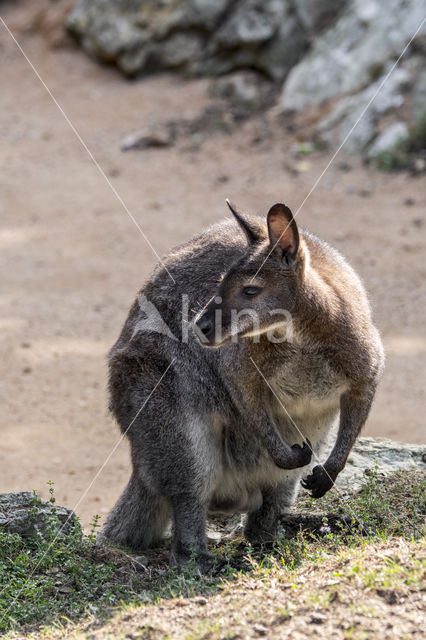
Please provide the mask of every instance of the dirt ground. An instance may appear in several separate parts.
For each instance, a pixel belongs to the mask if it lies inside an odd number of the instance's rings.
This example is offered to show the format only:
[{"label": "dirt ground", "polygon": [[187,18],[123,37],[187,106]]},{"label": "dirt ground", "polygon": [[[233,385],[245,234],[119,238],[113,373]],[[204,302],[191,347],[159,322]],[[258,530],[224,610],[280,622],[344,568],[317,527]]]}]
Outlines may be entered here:
[{"label": "dirt ground", "polygon": [[[128,448],[123,441],[108,458],[120,435],[107,410],[105,356],[120,330],[131,302],[157,258],[0,22],[0,260],[1,264],[0,315],[1,344],[0,371],[1,421],[0,491],[36,489],[46,496],[46,481],[54,480],[59,503],[75,508],[86,525],[94,513],[105,516],[122,489],[129,475]],[[201,229],[227,215],[224,199],[228,197],[248,212],[264,213],[275,201],[284,201],[296,211],[325,167],[332,152],[315,153],[302,160],[291,153],[295,140],[273,116],[252,119],[230,135],[224,133],[181,140],[173,148],[120,152],[122,137],[148,123],[179,117],[197,117],[208,103],[207,80],[186,81],[172,74],[126,82],[114,69],[98,66],[72,45],[51,49],[44,40],[23,28],[22,15],[13,3],[6,3],[1,14],[18,35],[21,45],[160,256]],[[350,261],[364,279],[387,352],[387,368],[364,433],[416,443],[424,443],[425,335],[426,226],[424,177],[377,173],[357,160],[339,155],[303,206],[297,221],[337,247]]]}]

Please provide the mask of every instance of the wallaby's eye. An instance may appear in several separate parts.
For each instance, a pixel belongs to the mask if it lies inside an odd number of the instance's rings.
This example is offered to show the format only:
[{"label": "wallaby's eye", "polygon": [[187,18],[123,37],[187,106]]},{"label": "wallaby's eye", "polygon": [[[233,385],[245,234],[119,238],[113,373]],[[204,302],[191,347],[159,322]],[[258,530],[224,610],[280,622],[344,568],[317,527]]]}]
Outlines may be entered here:
[{"label": "wallaby's eye", "polygon": [[256,286],[245,286],[242,291],[244,296],[249,297],[253,297],[257,295],[261,292],[261,288]]}]

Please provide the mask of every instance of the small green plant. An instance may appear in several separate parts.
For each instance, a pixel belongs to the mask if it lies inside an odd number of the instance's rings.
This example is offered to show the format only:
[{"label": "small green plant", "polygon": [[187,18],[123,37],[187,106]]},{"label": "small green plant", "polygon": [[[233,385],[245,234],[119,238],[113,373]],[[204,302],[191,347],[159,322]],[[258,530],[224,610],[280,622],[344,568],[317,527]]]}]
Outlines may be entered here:
[{"label": "small green plant", "polygon": [[[343,500],[341,493],[336,489],[331,491],[320,500],[315,502],[315,510],[338,513],[343,511],[354,520],[353,535],[358,535],[361,531],[363,535],[386,538],[397,535],[415,539],[421,538],[425,533],[424,519],[426,514],[426,475],[421,472],[415,472],[399,471],[385,476],[381,474],[376,466],[365,475],[361,488],[357,493],[346,495]],[[342,524],[342,536],[348,537],[349,531]],[[309,509],[314,506],[311,498],[305,504]]]},{"label": "small green plant", "polygon": [[295,153],[299,155],[309,155],[316,151],[317,147],[315,146],[314,142],[310,141],[306,141],[295,144],[294,149]]},{"label": "small green plant", "polygon": [[426,110],[420,116],[416,125],[412,129],[410,133],[410,144],[412,150],[426,150]]},{"label": "small green plant", "polygon": [[410,169],[413,165],[416,157],[420,154],[420,156],[425,154],[426,148],[426,110],[420,116],[416,124],[410,129],[408,138],[400,141],[393,148],[378,154],[375,160],[377,167],[384,171],[394,171],[406,169]]},{"label": "small green plant", "polygon": [[377,167],[381,170],[387,172],[405,169],[409,167],[410,159],[406,141],[396,144],[391,150],[384,151],[377,155],[376,160]]}]

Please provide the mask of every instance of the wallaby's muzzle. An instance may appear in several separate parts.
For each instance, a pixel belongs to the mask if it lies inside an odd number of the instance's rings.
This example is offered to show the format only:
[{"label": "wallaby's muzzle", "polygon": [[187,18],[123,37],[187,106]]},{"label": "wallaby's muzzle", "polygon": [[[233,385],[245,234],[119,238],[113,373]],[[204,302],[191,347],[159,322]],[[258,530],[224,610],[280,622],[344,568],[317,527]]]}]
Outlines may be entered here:
[{"label": "wallaby's muzzle", "polygon": [[193,327],[195,335],[202,346],[214,348],[222,345],[228,341],[223,339],[223,333],[222,310],[220,304],[223,300],[219,297],[215,297],[201,313],[197,319],[195,319]]},{"label": "wallaby's muzzle", "polygon": [[195,325],[196,334],[203,344],[207,344],[214,336],[214,322],[209,318],[207,314],[203,314],[197,321]]}]

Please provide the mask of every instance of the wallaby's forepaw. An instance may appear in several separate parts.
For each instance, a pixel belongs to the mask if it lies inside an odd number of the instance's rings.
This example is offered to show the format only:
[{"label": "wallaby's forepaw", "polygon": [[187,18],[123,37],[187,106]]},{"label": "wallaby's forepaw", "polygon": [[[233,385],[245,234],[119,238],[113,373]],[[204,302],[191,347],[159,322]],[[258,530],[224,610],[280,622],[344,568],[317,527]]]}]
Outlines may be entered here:
[{"label": "wallaby's forepaw", "polygon": [[314,466],[312,473],[305,478],[301,482],[302,487],[311,491],[311,497],[316,498],[322,497],[334,484],[335,479],[330,475],[322,465]]},{"label": "wallaby's forepaw", "polygon": [[312,446],[309,440],[306,440],[303,445],[295,444],[291,446],[292,455],[291,458],[291,466],[288,466],[288,468],[298,468],[310,464],[312,456]]}]

